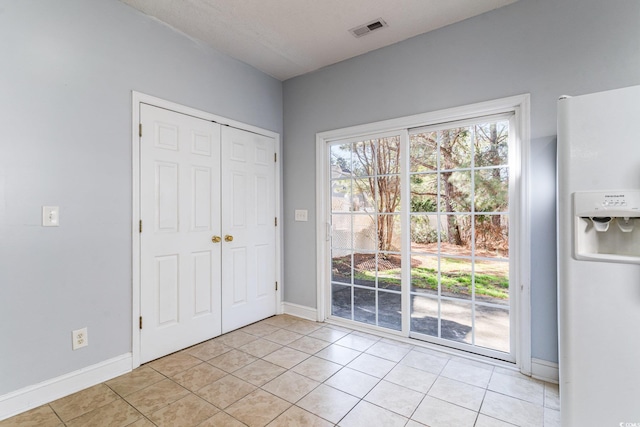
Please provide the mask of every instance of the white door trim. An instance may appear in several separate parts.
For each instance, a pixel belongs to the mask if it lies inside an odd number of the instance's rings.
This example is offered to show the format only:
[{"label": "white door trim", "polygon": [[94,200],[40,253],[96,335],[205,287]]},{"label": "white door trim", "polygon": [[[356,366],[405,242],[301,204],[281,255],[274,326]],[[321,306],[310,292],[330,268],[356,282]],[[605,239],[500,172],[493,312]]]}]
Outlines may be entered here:
[{"label": "white door trim", "polygon": [[[278,133],[192,108],[132,90],[132,132],[131,136],[132,158],[132,221],[131,225],[132,247],[132,340],[131,347],[133,370],[140,365],[140,331],[139,327],[141,274],[140,267],[140,235],[139,231],[140,213],[140,142],[139,138],[140,104],[147,104],[210,121],[273,138],[275,142],[275,150],[278,161],[275,173],[275,199],[276,217],[281,218],[281,183],[282,165],[280,152],[281,148],[281,139]],[[276,258],[275,262],[276,278],[279,284],[276,294],[276,309],[278,314],[282,313],[282,268],[281,245],[283,234],[282,220],[279,220],[276,236]]]},{"label": "white door trim", "polygon": [[532,363],[531,353],[530,262],[530,184],[529,180],[530,144],[530,94],[523,94],[510,97],[420,114],[323,132],[316,134],[316,219],[317,287],[317,321],[324,321],[328,318],[330,301],[327,295],[326,282],[329,275],[328,251],[329,229],[328,207],[324,192],[329,173],[329,167],[326,154],[326,146],[328,142],[367,135],[383,133],[482,116],[487,116],[511,111],[515,113],[519,142],[516,155],[520,162],[514,165],[514,172],[518,175],[517,189],[520,195],[518,205],[514,207],[513,215],[518,218],[519,227],[514,238],[517,244],[512,248],[517,260],[516,271],[515,302],[517,306],[515,323],[516,335],[516,365],[524,375],[531,375]]}]

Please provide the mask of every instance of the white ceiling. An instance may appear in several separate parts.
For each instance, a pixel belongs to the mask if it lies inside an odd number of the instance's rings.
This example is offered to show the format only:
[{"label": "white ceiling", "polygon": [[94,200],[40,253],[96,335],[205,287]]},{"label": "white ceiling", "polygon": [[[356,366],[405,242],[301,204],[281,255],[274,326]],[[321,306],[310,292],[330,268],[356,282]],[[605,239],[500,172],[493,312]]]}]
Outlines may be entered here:
[{"label": "white ceiling", "polygon": [[[152,16],[176,29],[258,69],[280,80],[285,80],[433,30],[512,3],[518,0],[179,0],[120,0],[148,15]],[[389,26],[356,39],[348,30],[381,18]]]}]

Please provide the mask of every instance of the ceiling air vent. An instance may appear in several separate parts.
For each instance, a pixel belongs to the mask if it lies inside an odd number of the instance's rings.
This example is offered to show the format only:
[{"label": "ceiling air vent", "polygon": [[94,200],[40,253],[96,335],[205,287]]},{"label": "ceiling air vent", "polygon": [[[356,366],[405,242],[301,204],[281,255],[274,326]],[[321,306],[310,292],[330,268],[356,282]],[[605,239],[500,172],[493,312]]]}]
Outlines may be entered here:
[{"label": "ceiling air vent", "polygon": [[358,38],[365,35],[388,26],[386,22],[380,18],[369,23],[350,29],[349,31],[354,37]]}]

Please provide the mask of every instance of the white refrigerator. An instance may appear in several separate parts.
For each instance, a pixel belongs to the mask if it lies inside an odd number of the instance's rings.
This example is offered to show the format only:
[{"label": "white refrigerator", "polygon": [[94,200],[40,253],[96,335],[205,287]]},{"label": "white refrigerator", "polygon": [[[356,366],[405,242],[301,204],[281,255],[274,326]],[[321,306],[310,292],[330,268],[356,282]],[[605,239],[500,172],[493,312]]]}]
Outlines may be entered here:
[{"label": "white refrigerator", "polygon": [[627,427],[640,427],[640,86],[573,97],[562,97],[558,102],[558,219],[558,301],[560,392],[562,426]]}]

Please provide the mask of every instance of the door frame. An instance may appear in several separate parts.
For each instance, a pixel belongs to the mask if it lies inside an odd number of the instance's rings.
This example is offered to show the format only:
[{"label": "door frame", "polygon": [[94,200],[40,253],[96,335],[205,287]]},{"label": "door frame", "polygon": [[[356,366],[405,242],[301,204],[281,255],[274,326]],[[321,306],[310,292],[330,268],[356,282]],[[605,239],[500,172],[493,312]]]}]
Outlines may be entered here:
[{"label": "door frame", "polygon": [[[141,275],[140,262],[140,234],[139,230],[140,214],[140,141],[139,133],[140,113],[140,104],[146,104],[206,120],[273,138],[275,142],[276,164],[274,186],[276,218],[280,218],[282,210],[282,187],[281,178],[282,174],[281,149],[281,139],[278,133],[196,109],[132,90],[132,126],[131,130],[132,180],[132,201],[131,234],[132,262],[132,339],[131,343],[132,357],[132,370],[140,366],[140,330],[139,326],[140,308]],[[276,280],[279,284],[276,294],[276,314],[282,314],[282,272],[283,264],[281,246],[283,239],[283,230],[282,221],[278,221],[278,226],[276,234],[276,245],[275,264]]]},{"label": "door frame", "polygon": [[[516,366],[524,375],[531,375],[532,366],[531,345],[531,311],[530,280],[531,276],[530,253],[531,232],[530,227],[530,94],[523,94],[504,98],[404,117],[322,132],[316,134],[316,235],[317,273],[316,289],[317,307],[317,321],[325,321],[330,315],[330,298],[327,285],[330,274],[329,250],[330,228],[327,199],[325,193],[330,171],[326,153],[328,143],[332,141],[378,134],[448,122],[510,112],[514,113],[518,143],[514,154],[518,160],[513,165],[513,173],[517,174],[516,188],[520,196],[518,202],[513,208],[513,217],[519,221],[514,237],[516,245],[509,250],[515,257],[514,271],[515,283],[513,287],[515,294],[515,346]],[[372,329],[390,335],[394,333]],[[408,339],[409,334],[397,334]],[[406,326],[403,318],[403,331]],[[364,324],[362,328],[370,328]]]}]

